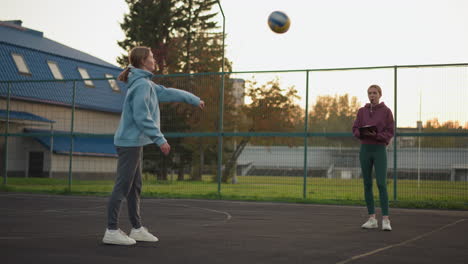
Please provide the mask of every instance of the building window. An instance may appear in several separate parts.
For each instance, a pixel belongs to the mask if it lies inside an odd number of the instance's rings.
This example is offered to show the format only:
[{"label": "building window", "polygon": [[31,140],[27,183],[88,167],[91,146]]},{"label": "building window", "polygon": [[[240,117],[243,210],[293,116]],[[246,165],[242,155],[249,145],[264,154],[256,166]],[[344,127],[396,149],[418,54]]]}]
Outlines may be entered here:
[{"label": "building window", "polygon": [[[90,77],[86,69],[82,68],[78,68],[78,70],[83,80],[84,79],[89,79]],[[92,81],[90,80],[85,80],[84,82],[86,86],[91,87],[95,87]]]},{"label": "building window", "polygon": [[47,61],[49,67],[55,79],[59,79],[62,80],[63,78],[63,77],[57,63],[52,61]]},{"label": "building window", "polygon": [[14,53],[12,53],[12,56],[15,63],[19,72],[19,73],[29,75],[31,75],[31,73],[27,65],[26,64],[24,59],[22,55]]},{"label": "building window", "polygon": [[[115,79],[108,79],[108,81],[113,91],[120,92],[120,88],[117,83]],[[105,77],[108,78],[114,78],[114,76],[110,74],[105,74]]]}]

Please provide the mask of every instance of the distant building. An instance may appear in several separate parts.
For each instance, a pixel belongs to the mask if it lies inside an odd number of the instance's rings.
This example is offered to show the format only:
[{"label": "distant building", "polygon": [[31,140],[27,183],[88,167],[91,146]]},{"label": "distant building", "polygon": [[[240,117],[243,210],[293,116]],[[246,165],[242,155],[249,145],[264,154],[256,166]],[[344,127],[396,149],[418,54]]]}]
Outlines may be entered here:
[{"label": "distant building", "polygon": [[[413,136],[408,137],[406,136],[398,136],[397,139],[397,146],[400,148],[413,147],[417,147],[418,145],[418,138]],[[397,132],[402,133],[415,133],[419,132],[418,128],[408,128],[402,127],[404,128],[399,128],[398,127]]]},{"label": "distant building", "polygon": [[[4,134],[7,115],[7,106],[8,88],[10,88],[10,96],[9,133],[42,133],[46,135],[8,137],[8,176],[53,177],[64,177],[68,175],[70,142],[70,137],[58,136],[45,136],[52,132],[58,135],[63,132],[70,132],[72,121],[73,82],[59,80],[74,79],[92,79],[116,77],[122,69],[90,55],[44,37],[42,32],[23,27],[20,20],[14,21],[0,21],[0,131]],[[119,122],[121,109],[126,90],[125,84],[112,80],[87,80],[76,82],[74,125],[73,132],[93,135],[98,134],[113,134]],[[116,154],[112,137],[75,137],[73,156],[73,178],[107,177],[114,174],[116,167]],[[4,171],[5,139],[0,137],[0,174]],[[31,82],[6,83],[5,81],[17,81],[20,80]],[[56,80],[48,82],[33,82],[37,80]]]},{"label": "distant building", "polygon": [[[419,171],[422,180],[468,181],[468,167],[466,163],[468,155],[468,148],[424,148],[422,152],[416,147],[397,148],[397,165],[398,179],[417,179]],[[270,146],[246,146],[238,160],[237,170],[239,175],[260,176],[304,176],[304,147]],[[307,162],[308,176],[316,177],[350,179],[355,178],[362,178],[359,160],[359,148],[317,147],[308,147]],[[394,148],[387,148],[388,178],[393,177],[394,155]]]},{"label": "distant building", "polygon": [[244,79],[236,78],[232,78],[234,79],[230,79],[232,83],[233,86],[232,95],[234,98],[234,103],[236,107],[244,105],[245,91],[245,81]]}]

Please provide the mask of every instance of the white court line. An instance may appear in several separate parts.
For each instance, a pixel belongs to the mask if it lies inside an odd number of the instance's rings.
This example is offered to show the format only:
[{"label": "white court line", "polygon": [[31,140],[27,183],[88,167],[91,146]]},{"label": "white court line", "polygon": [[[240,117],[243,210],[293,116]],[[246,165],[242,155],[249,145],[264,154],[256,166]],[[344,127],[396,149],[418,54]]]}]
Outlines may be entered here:
[{"label": "white court line", "polygon": [[[217,213],[224,214],[226,217],[223,221],[224,224],[232,219],[232,215],[227,212],[223,211],[216,210],[207,208],[199,207],[192,206],[184,204],[179,204],[175,203],[175,204],[166,203],[159,201],[154,201],[154,202],[167,205],[174,206],[174,205],[179,206],[186,208],[191,208],[208,211]],[[216,223],[214,224],[205,224],[201,226],[213,226],[218,224],[220,223]]]},{"label": "white court line", "polygon": [[[212,209],[205,208],[199,207],[193,207],[191,208],[196,208],[202,210],[210,211],[212,212],[224,214],[226,217],[226,219],[222,222],[225,223],[231,220],[232,218],[232,217],[228,212],[220,211]],[[202,226],[211,226],[216,225],[218,224],[205,224]]]},{"label": "white court line", "polygon": [[[216,203],[226,204],[257,205],[272,206],[276,207],[281,206],[291,207],[318,208],[337,208],[353,210],[353,211],[358,210],[365,209],[365,206],[324,204],[311,204],[289,203],[284,203],[260,201],[248,201],[226,200],[193,199],[158,198],[154,197],[142,197],[142,200],[151,201],[166,201],[165,205],[171,202],[182,202],[186,201],[191,202]],[[85,195],[81,196],[50,194],[37,194],[6,192],[0,192],[0,197],[27,198],[50,198],[57,199],[58,196],[64,200],[102,202],[106,203],[109,198],[110,194],[105,196],[87,196]],[[408,212],[416,214],[426,214],[457,217],[464,218],[468,217],[468,211],[453,211],[433,209],[420,209],[398,208],[392,208],[393,214],[408,214]],[[368,215],[366,213],[362,215]]]},{"label": "white court line", "polygon": [[343,261],[338,262],[335,264],[343,264],[348,263],[357,259],[363,258],[383,251],[388,249],[405,245],[430,235],[434,233],[442,230],[451,226],[453,226],[457,224],[466,220],[468,219],[461,219],[454,222],[441,227],[424,234],[420,235],[408,240],[404,241],[400,243],[394,244],[374,250],[360,255],[357,255]]}]

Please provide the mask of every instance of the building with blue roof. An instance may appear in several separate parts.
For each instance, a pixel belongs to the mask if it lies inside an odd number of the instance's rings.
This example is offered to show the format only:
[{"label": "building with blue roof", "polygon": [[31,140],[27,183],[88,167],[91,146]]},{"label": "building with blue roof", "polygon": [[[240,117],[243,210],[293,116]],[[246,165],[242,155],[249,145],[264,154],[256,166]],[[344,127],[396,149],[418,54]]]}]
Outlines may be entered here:
[{"label": "building with blue roof", "polygon": [[[112,135],[117,127],[126,90],[124,83],[111,79],[118,76],[122,69],[100,59],[47,38],[42,32],[23,27],[20,20],[0,22],[0,131],[5,131],[7,118],[9,133],[19,133],[23,136],[8,137],[8,154],[7,167],[9,176],[25,176],[62,177],[68,174],[70,146],[70,137],[65,135],[72,129],[72,105],[75,104],[73,131],[83,136],[74,138],[73,159],[73,171],[74,177],[94,178],[114,174],[116,166],[116,153],[111,137],[103,137],[99,134]],[[0,142],[0,174],[4,172],[5,141],[3,136]]]}]

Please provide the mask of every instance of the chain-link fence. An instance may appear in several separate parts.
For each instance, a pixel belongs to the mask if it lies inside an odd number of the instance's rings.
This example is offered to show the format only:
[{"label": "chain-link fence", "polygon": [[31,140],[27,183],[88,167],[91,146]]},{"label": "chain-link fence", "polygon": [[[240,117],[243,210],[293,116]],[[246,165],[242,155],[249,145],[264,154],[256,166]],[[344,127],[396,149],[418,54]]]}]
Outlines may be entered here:
[{"label": "chain-link fence", "polygon": [[[465,102],[468,98],[468,64],[454,65],[430,65],[304,70],[269,72],[239,72],[153,76],[156,83],[188,91],[200,97],[207,104],[204,110],[181,103],[161,103],[161,128],[172,148],[171,154],[165,158],[154,144],[145,146],[143,158],[144,192],[148,195],[168,197],[220,197],[237,199],[274,200],[363,201],[363,186],[359,158],[359,142],[351,135],[351,128],[358,108],[367,102],[367,88],[372,84],[379,84],[383,89],[382,101],[393,111],[397,132],[387,149],[389,194],[394,201],[426,202],[437,201],[468,204],[468,109]],[[113,143],[113,135],[118,125],[126,88],[124,84],[110,79],[89,79],[83,80],[0,81],[0,165],[4,186],[20,191],[63,190],[92,193],[107,193],[111,191],[118,158]],[[111,83],[114,91],[102,91]]]}]

